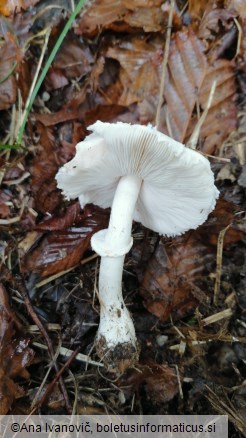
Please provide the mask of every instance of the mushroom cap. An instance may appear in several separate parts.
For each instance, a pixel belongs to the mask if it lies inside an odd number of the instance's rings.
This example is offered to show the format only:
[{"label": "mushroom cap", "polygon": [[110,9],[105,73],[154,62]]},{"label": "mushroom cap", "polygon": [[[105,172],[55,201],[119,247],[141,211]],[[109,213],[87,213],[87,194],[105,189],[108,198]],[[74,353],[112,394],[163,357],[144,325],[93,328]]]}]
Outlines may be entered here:
[{"label": "mushroom cap", "polygon": [[214,184],[214,176],[208,160],[199,153],[180,144],[151,126],[135,125],[120,122],[114,123],[106,123],[98,121],[87,128],[94,132],[76,146],[76,154],[74,158],[60,169],[56,176],[58,186],[64,193],[68,199],[79,198],[82,207],[89,202],[104,208],[111,207],[118,182],[122,176],[131,175],[136,175],[143,179],[133,217],[134,220],[159,233],[168,236],[178,235],[188,230],[196,228],[205,221],[209,213],[214,209],[219,193]]}]

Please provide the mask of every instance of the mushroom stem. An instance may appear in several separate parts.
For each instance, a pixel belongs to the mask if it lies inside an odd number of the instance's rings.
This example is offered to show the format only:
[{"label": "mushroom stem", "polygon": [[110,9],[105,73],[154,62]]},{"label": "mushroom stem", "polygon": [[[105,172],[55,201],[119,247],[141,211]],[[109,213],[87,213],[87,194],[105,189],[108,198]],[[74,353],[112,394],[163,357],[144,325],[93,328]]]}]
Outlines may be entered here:
[{"label": "mushroom stem", "polygon": [[113,203],[111,208],[111,212],[108,230],[106,236],[105,243],[111,244],[111,242],[118,246],[123,246],[130,244],[130,242],[132,246],[131,231],[132,227],[133,215],[135,208],[136,203],[139,195],[140,188],[142,183],[142,179],[137,176],[133,175],[128,175],[120,178],[117,188],[115,192]]},{"label": "mushroom stem", "polygon": [[122,291],[122,277],[125,254],[130,250],[132,243],[131,230],[134,210],[141,186],[142,180],[138,176],[129,175],[120,178],[115,194],[111,210],[110,220],[108,229],[100,231],[94,235],[91,242],[93,249],[101,255],[101,261],[99,279],[99,296],[101,309],[100,314],[100,322],[97,337],[97,350],[99,355],[108,365],[112,369],[120,369],[121,371],[133,364],[138,358],[138,349],[134,326],[132,320],[123,300]]}]

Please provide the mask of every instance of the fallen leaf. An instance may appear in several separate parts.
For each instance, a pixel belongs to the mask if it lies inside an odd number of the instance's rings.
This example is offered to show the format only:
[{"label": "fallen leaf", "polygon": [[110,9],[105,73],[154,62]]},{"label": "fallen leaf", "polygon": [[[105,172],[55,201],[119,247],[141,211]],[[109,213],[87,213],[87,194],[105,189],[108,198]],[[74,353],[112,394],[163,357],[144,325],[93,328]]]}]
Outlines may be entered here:
[{"label": "fallen leaf", "polygon": [[61,88],[68,84],[71,79],[78,77],[85,77],[91,70],[94,60],[88,45],[80,41],[79,37],[75,35],[70,32],[65,39],[52,64],[52,67],[49,71],[45,80],[45,84],[48,91],[56,89]]},{"label": "fallen leaf", "polygon": [[226,5],[229,10],[232,9],[232,11],[233,11],[239,14],[240,18],[242,18],[244,21],[246,17],[246,13],[245,2],[244,0],[227,0],[227,5]]},{"label": "fallen leaf", "polygon": [[[189,0],[188,5],[190,15],[195,19],[197,19],[202,16],[207,6],[208,2],[208,0]],[[211,1],[209,1],[210,5],[211,8]]]},{"label": "fallen leaf", "polygon": [[221,36],[222,28],[227,32],[231,27],[235,25],[233,18],[237,15],[231,11],[227,9],[213,8],[211,10],[211,5],[207,5],[205,10],[201,21],[199,26],[198,37],[207,40],[211,40],[209,41],[215,40],[219,33]]},{"label": "fallen leaf", "polygon": [[201,41],[196,36],[190,28],[188,31],[177,32],[170,43],[170,48],[168,64],[168,68],[166,72],[166,79],[164,93],[171,133],[169,133],[174,139],[183,143],[184,141],[188,125],[190,121],[192,113],[198,98],[198,92],[206,76],[207,64],[206,58],[204,53],[205,48]]},{"label": "fallen leaf", "polygon": [[119,105],[128,106],[133,103],[142,101],[146,96],[156,95],[159,90],[160,72],[163,53],[163,45],[159,38],[152,39],[150,43],[141,38],[137,37],[133,37],[122,41],[109,48],[106,54],[106,57],[112,58],[118,61],[121,65],[120,74],[120,80],[123,86],[123,92],[119,99]]},{"label": "fallen leaf", "polygon": [[7,293],[3,285],[0,283],[0,414],[3,415],[7,414],[12,404],[16,397],[22,394],[22,389],[14,380],[15,378],[20,377],[26,379],[30,376],[26,369],[30,364],[33,358],[34,353],[28,346],[29,340],[21,335],[21,331],[22,327],[14,313],[10,307]]},{"label": "fallen leaf", "polygon": [[160,6],[162,2],[159,0],[146,0],[129,2],[129,0],[118,0],[114,3],[110,0],[97,0],[92,4],[90,5],[82,16],[78,23],[78,27],[77,32],[87,36],[92,36],[96,34],[99,29],[111,29],[117,32],[124,32],[131,31],[133,27],[141,28],[146,32],[153,32],[162,31],[164,27],[164,20],[166,15]]},{"label": "fallen leaf", "polygon": [[16,80],[13,73],[18,65],[22,58],[22,54],[20,49],[17,44],[15,37],[10,32],[6,32],[0,42],[0,110],[7,109],[13,104],[16,100],[17,91]]},{"label": "fallen leaf", "polygon": [[4,16],[8,16],[12,14],[20,12],[21,10],[25,10],[31,6],[33,6],[40,0],[0,0],[0,14],[3,14]]},{"label": "fallen leaf", "polygon": [[95,232],[107,227],[108,221],[108,216],[107,212],[92,206],[87,206],[82,216],[77,203],[76,206],[72,206],[65,212],[63,216],[50,219],[37,226],[37,230],[48,230],[52,231],[44,236],[36,248],[32,249],[25,255],[21,261],[21,268],[22,272],[27,272],[31,271],[39,273],[43,277],[49,276],[75,266],[80,262],[84,253],[89,247],[91,237]]},{"label": "fallen leaf", "polygon": [[[146,393],[146,397],[150,399],[152,404],[166,403],[168,401],[172,400],[179,390],[179,387],[177,375],[175,368],[172,368],[165,364],[160,365],[156,364],[149,363],[145,365],[138,364],[138,370],[133,370],[126,374],[120,379],[118,383],[122,386],[128,386],[132,387],[136,390],[137,389],[144,388]],[[180,376],[182,382],[182,371]]]},{"label": "fallen leaf", "polygon": [[[237,122],[236,91],[234,65],[233,61],[223,60],[216,60],[208,69],[198,93],[198,100],[203,111],[205,109],[213,82],[216,81],[216,88],[212,102],[204,123],[201,128],[200,135],[200,148],[204,153],[211,154],[215,152],[216,147],[218,148],[233,130],[236,128]],[[197,120],[197,116],[191,120],[186,133],[186,141],[195,127]]]}]

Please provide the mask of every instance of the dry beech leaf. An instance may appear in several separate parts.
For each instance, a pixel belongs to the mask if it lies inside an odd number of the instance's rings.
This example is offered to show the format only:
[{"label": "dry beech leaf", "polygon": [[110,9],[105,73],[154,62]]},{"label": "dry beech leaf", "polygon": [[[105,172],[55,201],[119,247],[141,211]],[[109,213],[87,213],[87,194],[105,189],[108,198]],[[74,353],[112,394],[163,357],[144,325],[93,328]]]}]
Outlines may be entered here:
[{"label": "dry beech leaf", "polygon": [[21,329],[21,325],[9,305],[7,292],[6,291],[2,284],[0,284],[0,414],[3,415],[7,413],[16,397],[22,395],[22,389],[18,384],[14,382],[15,378],[21,377],[26,379],[30,376],[25,367],[30,366],[33,356],[33,351],[28,346],[29,340],[20,335]]},{"label": "dry beech leaf", "polygon": [[78,26],[76,31],[81,34],[90,36],[96,34],[98,31],[100,29],[109,27],[112,22],[121,20],[124,15],[127,11],[127,9],[124,5],[122,0],[117,0],[113,2],[110,0],[97,0],[89,5],[89,6],[85,14],[84,11],[81,18],[78,22]]},{"label": "dry beech leaf", "polygon": [[169,56],[164,92],[171,131],[173,138],[178,141],[183,142],[185,137],[186,131],[194,108],[197,101],[197,94],[205,78],[207,67],[207,62],[204,53],[204,46],[191,30],[186,31],[177,32],[171,42]]},{"label": "dry beech leaf", "polygon": [[162,2],[159,0],[140,0],[129,2],[129,0],[117,0],[115,3],[110,0],[97,0],[89,6],[79,21],[78,24],[77,32],[89,36],[95,35],[99,29],[112,29],[115,31],[132,31],[131,27],[141,28],[146,32],[153,32],[162,31],[164,27],[164,20],[165,14],[161,7]]},{"label": "dry beech leaf", "polygon": [[198,34],[199,38],[202,38],[208,40],[213,40],[216,38],[217,34],[221,33],[222,26],[227,31],[235,24],[233,18],[237,15],[227,9],[213,8],[212,10],[210,5],[208,5],[203,15],[201,22],[199,26]]},{"label": "dry beech leaf", "polygon": [[[208,274],[215,270],[216,251],[219,232],[229,224],[233,222],[235,209],[234,204],[221,200],[220,199],[214,212],[210,215],[209,220],[195,231],[191,231],[180,237],[173,239],[165,244],[161,242],[157,247],[147,266],[141,286],[141,293],[144,299],[144,304],[149,311],[159,318],[165,321],[172,315],[173,319],[183,318],[200,302],[206,303],[208,290],[203,290],[203,284],[207,278]],[[224,241],[224,246],[241,240],[244,234],[243,232],[232,226],[227,232]]]},{"label": "dry beech leaf", "polygon": [[163,10],[159,7],[152,7],[146,8],[139,8],[135,9],[132,13],[128,14],[125,18],[126,23],[130,25],[128,26],[139,28],[143,28],[144,32],[162,32],[165,27],[166,22],[165,17]]},{"label": "dry beech leaf", "polygon": [[108,216],[107,212],[92,206],[87,206],[82,216],[78,203],[76,206],[72,206],[65,212],[64,216],[55,217],[42,223],[37,226],[37,230],[50,230],[41,240],[37,247],[31,250],[25,255],[21,261],[21,266],[22,272],[27,272],[32,271],[40,274],[40,276],[45,277],[68,269],[77,265],[81,260],[84,253],[89,247],[92,234],[99,230],[107,227],[108,221]]},{"label": "dry beech leaf", "polygon": [[235,127],[237,122],[236,93],[236,89],[234,69],[234,62],[226,60],[218,60],[208,65],[204,53],[204,47],[191,30],[187,32],[177,32],[171,43],[167,74],[167,79],[164,93],[166,100],[166,108],[172,136],[182,143],[186,143],[193,131],[198,120],[197,116],[192,116],[195,107],[199,104],[202,112],[206,107],[213,82],[217,82],[216,88],[211,106],[200,132],[200,149],[204,152],[210,154],[214,153],[216,147],[219,147]]},{"label": "dry beech leaf", "polygon": [[107,57],[117,60],[121,64],[120,75],[120,79],[123,86],[123,91],[118,103],[121,105],[128,106],[133,103],[142,101],[145,97],[158,94],[159,88],[160,74],[163,52],[163,45],[159,38],[152,39],[150,43],[138,37],[134,37],[123,41],[113,47],[109,48],[106,54]]},{"label": "dry beech leaf", "polygon": [[[171,40],[168,64],[166,75],[164,93],[165,101],[161,115],[161,128],[176,140],[184,143],[188,141],[198,120],[196,113],[199,106],[201,114],[206,107],[213,82],[218,81],[211,106],[200,133],[200,149],[206,153],[212,154],[222,143],[235,127],[237,122],[236,91],[234,68],[234,62],[222,59],[211,61],[209,65],[205,55],[205,45],[196,36],[193,31],[189,29],[175,34]],[[149,41],[134,36],[121,41],[108,49],[106,56],[117,60],[121,66],[119,76],[123,89],[118,101],[122,105],[128,106],[134,103],[138,103],[141,123],[155,123],[156,107],[158,100],[162,58],[163,58],[163,42],[157,37]]]},{"label": "dry beech leaf", "polygon": [[[188,5],[190,15],[195,19],[197,19],[202,16],[207,6],[208,2],[208,0],[189,0]],[[211,8],[211,5],[210,6]]]},{"label": "dry beech leaf", "polygon": [[[205,109],[213,82],[216,81],[216,88],[211,106],[204,123],[201,128],[200,137],[202,144],[201,149],[204,153],[213,154],[216,147],[219,147],[228,136],[236,127],[237,123],[236,88],[234,66],[234,62],[220,59],[214,62],[208,69],[198,95],[198,100],[203,111]],[[194,117],[190,122],[190,124],[187,130],[185,142],[187,140],[194,128],[197,121],[197,117]]]}]

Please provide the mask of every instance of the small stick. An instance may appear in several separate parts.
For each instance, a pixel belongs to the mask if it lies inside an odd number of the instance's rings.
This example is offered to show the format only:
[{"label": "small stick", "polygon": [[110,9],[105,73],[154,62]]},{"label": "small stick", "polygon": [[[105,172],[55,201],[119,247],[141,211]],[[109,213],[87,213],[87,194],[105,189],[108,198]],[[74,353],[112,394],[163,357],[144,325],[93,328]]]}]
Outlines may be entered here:
[{"label": "small stick", "polygon": [[235,18],[233,19],[237,28],[238,32],[237,48],[236,51],[235,58],[240,54],[240,50],[242,38],[243,34],[242,29],[237,19]]},{"label": "small stick", "polygon": [[218,303],[218,299],[220,288],[221,283],[222,263],[223,246],[224,238],[226,231],[230,228],[231,224],[230,223],[227,227],[222,230],[219,234],[217,246],[216,267],[216,277],[214,289],[214,298],[213,300],[215,305],[219,304]]},{"label": "small stick", "polygon": [[59,378],[59,383],[62,376],[62,375],[65,370],[70,364],[76,356],[78,353],[80,349],[80,347],[78,347],[71,355],[63,366],[57,373],[56,375],[47,388],[44,394],[34,407],[31,412],[31,415],[33,415],[36,410],[41,407],[44,402],[52,390],[55,384],[58,380]]},{"label": "small stick", "polygon": [[217,82],[213,81],[209,96],[207,101],[206,106],[200,118],[197,123],[191,136],[186,146],[192,149],[196,149],[197,144],[200,133],[201,128],[207,116],[209,110],[211,106],[214,96],[216,88]]},{"label": "small stick", "polygon": [[171,0],[169,16],[168,20],[168,24],[166,38],[165,48],[163,61],[162,65],[161,78],[159,95],[159,99],[157,107],[155,122],[155,125],[158,130],[160,123],[160,117],[161,109],[163,101],[164,88],[165,80],[165,76],[168,60],[170,44],[173,17],[174,7],[174,0]]},{"label": "small stick", "polygon": [[202,320],[203,326],[207,326],[207,325],[215,323],[226,318],[228,318],[232,316],[232,310],[229,308],[222,311],[205,318]]}]

